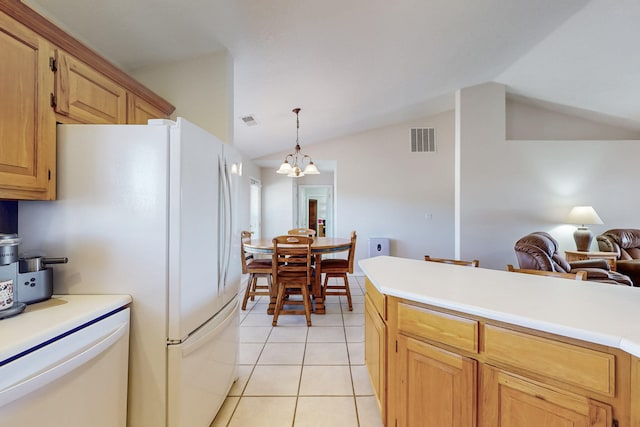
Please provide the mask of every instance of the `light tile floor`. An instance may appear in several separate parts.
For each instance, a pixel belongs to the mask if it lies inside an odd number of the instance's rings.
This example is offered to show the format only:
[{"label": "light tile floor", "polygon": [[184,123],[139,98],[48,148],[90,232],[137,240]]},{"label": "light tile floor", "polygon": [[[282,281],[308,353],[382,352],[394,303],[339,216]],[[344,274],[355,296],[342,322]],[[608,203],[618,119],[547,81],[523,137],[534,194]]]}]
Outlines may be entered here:
[{"label": "light tile floor", "polygon": [[354,311],[348,311],[346,297],[331,296],[326,299],[326,315],[312,314],[312,327],[307,327],[304,315],[282,315],[276,328],[271,326],[272,316],[266,314],[267,297],[260,297],[247,305],[247,310],[241,313],[239,377],[210,427],[226,426],[233,427],[285,427],[319,426],[326,427],[370,427],[383,426],[364,361],[364,282],[361,276],[349,276]]}]

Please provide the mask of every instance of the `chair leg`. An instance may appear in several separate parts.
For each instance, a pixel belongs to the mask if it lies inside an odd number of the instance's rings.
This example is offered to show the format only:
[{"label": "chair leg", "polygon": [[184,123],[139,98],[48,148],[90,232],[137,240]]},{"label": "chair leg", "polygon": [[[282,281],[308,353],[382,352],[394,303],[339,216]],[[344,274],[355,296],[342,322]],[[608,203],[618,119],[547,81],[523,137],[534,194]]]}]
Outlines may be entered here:
[{"label": "chair leg", "polygon": [[277,321],[281,310],[283,309],[284,303],[285,286],[283,285],[277,285],[278,287],[278,291],[275,309],[274,310],[274,315],[272,323],[272,326],[277,326]]},{"label": "chair leg", "polygon": [[321,291],[321,294],[324,302],[325,301],[326,303],[326,294],[329,276],[328,274],[325,274],[325,277]]},{"label": "chair leg", "polygon": [[302,286],[301,288],[304,304],[305,315],[308,327],[312,326],[312,324],[310,314],[311,310],[310,307],[311,305],[309,293],[307,286]]},{"label": "chair leg", "polygon": [[248,279],[247,285],[244,296],[242,306],[242,310],[246,310],[246,307],[249,296],[251,292],[252,283],[254,278],[254,274],[250,274],[249,278]]},{"label": "chair leg", "polygon": [[[344,292],[333,291],[328,294],[330,295],[343,295],[347,297],[348,302],[349,312],[353,310],[352,304],[352,300],[347,274],[345,273],[327,273],[325,275],[324,284],[322,288],[322,297],[326,302],[327,289],[344,289]],[[328,281],[330,277],[342,278],[344,282],[344,286],[342,287],[334,285],[330,287]]]},{"label": "chair leg", "polygon": [[258,277],[252,275],[253,278],[251,286],[251,290],[250,297],[251,301],[253,301],[255,300],[255,296],[258,279]]},{"label": "chair leg", "polygon": [[348,301],[348,305],[349,311],[353,311],[351,294],[347,276],[347,274],[344,274],[344,278],[343,276],[345,286],[346,294]]}]

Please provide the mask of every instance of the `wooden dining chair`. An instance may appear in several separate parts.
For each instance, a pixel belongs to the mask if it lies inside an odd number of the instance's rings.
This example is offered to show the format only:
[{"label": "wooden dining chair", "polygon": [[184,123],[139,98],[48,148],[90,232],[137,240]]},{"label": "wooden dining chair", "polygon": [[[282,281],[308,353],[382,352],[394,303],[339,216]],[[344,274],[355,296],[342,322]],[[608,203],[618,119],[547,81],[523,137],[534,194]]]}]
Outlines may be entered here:
[{"label": "wooden dining chair", "polygon": [[[272,259],[256,259],[254,255],[245,251],[245,243],[250,242],[251,238],[251,232],[247,231],[241,231],[241,260],[242,274],[249,274],[241,309],[246,311],[246,307],[249,297],[253,302],[256,296],[270,296],[272,284]],[[266,286],[258,284],[258,278],[264,278],[267,282]]]},{"label": "wooden dining chair", "polygon": [[298,235],[311,237],[315,237],[316,235],[316,230],[308,228],[296,228],[289,230],[287,233],[290,235]]},{"label": "wooden dining chair", "polygon": [[[325,276],[322,291],[323,301],[327,295],[339,295],[347,297],[349,311],[353,310],[351,294],[347,274],[353,274],[354,256],[357,236],[355,231],[351,231],[351,242],[347,259],[330,259],[322,260],[320,265],[321,271]],[[331,285],[329,283],[329,278],[335,278],[342,279],[342,283]]]},{"label": "wooden dining chair", "polygon": [[479,261],[477,260],[467,261],[450,259],[442,258],[435,258],[428,256],[430,255],[425,255],[424,258],[425,261],[436,262],[450,264],[455,265],[475,267],[479,267]]},{"label": "wooden dining chair", "polygon": [[[312,238],[305,236],[284,235],[273,238],[273,247],[272,270],[273,282],[277,290],[277,296],[272,325],[277,327],[278,317],[283,314],[302,314],[306,315],[307,326],[311,326],[311,303],[309,287],[313,282],[314,272],[311,262],[312,257],[311,250]],[[284,309],[285,302],[289,305],[302,305],[304,309]],[[301,301],[285,297],[297,294],[303,296]]]},{"label": "wooden dining chair", "polygon": [[506,268],[507,271],[521,273],[537,275],[554,277],[571,279],[578,280],[587,280],[587,271],[578,271],[575,273],[567,273],[561,272],[540,270],[530,269],[522,269],[516,268],[512,265],[508,264]]}]

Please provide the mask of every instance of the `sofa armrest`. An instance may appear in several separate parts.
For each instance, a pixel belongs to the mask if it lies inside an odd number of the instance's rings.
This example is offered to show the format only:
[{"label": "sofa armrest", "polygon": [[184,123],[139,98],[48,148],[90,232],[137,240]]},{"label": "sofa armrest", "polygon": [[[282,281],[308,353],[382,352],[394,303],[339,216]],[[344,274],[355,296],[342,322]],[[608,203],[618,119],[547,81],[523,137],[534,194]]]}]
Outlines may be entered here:
[{"label": "sofa armrest", "polygon": [[569,263],[572,270],[575,270],[587,268],[593,268],[602,269],[610,272],[610,265],[606,260],[602,259],[590,259],[586,260],[573,261]]},{"label": "sofa armrest", "polygon": [[583,267],[585,268],[576,268],[569,271],[574,274],[580,271],[584,271],[586,274],[586,280],[609,279],[609,272],[603,269],[595,268]]},{"label": "sofa armrest", "polygon": [[608,271],[603,269],[597,268],[587,268],[576,268],[571,270],[571,273],[576,273],[579,271],[583,271],[587,273],[586,280],[613,284],[633,286],[633,282],[628,276],[621,274],[617,272]]}]

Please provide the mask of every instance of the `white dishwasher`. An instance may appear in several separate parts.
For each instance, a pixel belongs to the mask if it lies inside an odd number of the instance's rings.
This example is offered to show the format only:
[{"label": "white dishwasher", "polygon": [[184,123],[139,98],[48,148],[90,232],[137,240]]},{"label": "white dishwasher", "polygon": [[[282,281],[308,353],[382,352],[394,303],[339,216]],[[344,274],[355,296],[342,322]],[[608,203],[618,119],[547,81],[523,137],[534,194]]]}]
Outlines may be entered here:
[{"label": "white dishwasher", "polygon": [[2,425],[28,426],[45,425],[51,427],[124,427],[126,423],[129,340],[129,317],[131,297],[127,295],[61,295],[37,304],[28,305],[24,312],[13,317],[0,320],[0,419]]}]

